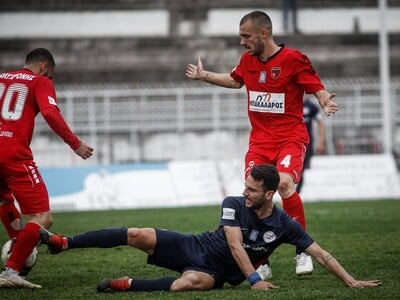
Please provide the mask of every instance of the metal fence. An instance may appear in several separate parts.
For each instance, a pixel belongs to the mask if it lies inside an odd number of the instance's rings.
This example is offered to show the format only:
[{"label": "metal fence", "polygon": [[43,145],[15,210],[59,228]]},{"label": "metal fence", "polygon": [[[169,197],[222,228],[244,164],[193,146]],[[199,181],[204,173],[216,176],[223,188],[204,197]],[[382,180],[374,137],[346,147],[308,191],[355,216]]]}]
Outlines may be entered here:
[{"label": "metal fence", "polygon": [[[38,118],[32,146],[36,157],[41,166],[68,166],[84,164],[99,164],[152,161],[166,161],[176,159],[197,159],[202,158],[217,159],[243,156],[247,147],[249,127],[245,89],[233,90],[210,86],[163,86],[129,87],[125,86],[73,87],[63,87],[58,93],[58,102],[64,116],[74,131],[84,140],[96,149],[94,159],[83,162],[72,154],[68,155],[61,140],[53,134],[42,118]],[[383,151],[382,144],[382,103],[380,99],[379,84],[378,79],[360,79],[354,80],[325,80],[326,89],[337,92],[335,100],[339,105],[340,111],[332,117],[326,117],[328,155],[372,153],[379,153]],[[391,98],[392,102],[394,151],[400,153],[400,78],[394,78],[391,84]]]}]

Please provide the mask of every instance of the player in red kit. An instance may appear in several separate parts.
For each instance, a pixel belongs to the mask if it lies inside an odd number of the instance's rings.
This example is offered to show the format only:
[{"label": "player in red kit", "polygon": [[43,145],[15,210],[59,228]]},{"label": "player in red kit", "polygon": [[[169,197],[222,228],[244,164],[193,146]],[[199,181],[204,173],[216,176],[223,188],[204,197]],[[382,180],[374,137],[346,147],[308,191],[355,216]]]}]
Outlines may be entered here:
[{"label": "player in red kit", "polygon": [[[61,137],[80,158],[87,159],[92,155],[93,149],[80,140],[70,129],[61,114],[56,102],[56,96],[52,80],[55,68],[54,58],[47,49],[39,48],[31,51],[26,57],[24,68],[19,70],[0,74],[0,215],[1,219],[10,238],[16,238],[16,242],[11,255],[7,262],[4,270],[0,275],[0,287],[15,288],[38,288],[42,286],[29,282],[18,274],[23,267],[27,258],[40,240],[39,231],[40,227],[49,228],[52,224],[48,194],[46,186],[34,161],[30,145],[33,133],[35,116],[40,112],[45,120],[55,133]],[[19,225],[21,217],[14,204],[14,198],[18,203],[22,214],[27,216],[27,222],[21,229]]]},{"label": "player in red kit", "polygon": [[[245,158],[245,177],[255,165],[270,163],[276,166],[280,175],[280,182],[278,191],[282,199],[283,209],[306,229],[305,216],[302,201],[295,188],[295,184],[299,181],[303,166],[303,160],[309,139],[303,118],[303,101],[304,93],[315,94],[325,114],[329,116],[337,111],[337,104],[332,100],[336,93],[329,93],[325,89],[307,56],[296,50],[275,43],[272,34],[272,22],[268,15],[260,11],[253,11],[243,17],[240,23],[240,43],[248,50],[242,54],[239,64],[229,73],[217,73],[204,70],[200,57],[197,65],[189,64],[185,73],[187,77],[228,88],[240,88],[245,84],[248,97],[248,114],[251,125],[248,151]],[[313,266],[310,256],[302,249],[296,249],[296,275],[312,274]]]}]

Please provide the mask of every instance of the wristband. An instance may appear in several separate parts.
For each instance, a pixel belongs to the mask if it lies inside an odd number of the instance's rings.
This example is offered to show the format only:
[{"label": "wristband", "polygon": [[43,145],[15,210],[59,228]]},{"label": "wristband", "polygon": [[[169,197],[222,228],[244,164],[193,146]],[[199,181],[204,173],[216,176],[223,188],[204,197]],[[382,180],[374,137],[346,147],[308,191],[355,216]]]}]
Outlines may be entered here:
[{"label": "wristband", "polygon": [[257,283],[258,282],[262,281],[262,279],[259,274],[258,272],[254,272],[252,273],[247,277],[249,278],[247,278],[251,285],[253,285]]}]

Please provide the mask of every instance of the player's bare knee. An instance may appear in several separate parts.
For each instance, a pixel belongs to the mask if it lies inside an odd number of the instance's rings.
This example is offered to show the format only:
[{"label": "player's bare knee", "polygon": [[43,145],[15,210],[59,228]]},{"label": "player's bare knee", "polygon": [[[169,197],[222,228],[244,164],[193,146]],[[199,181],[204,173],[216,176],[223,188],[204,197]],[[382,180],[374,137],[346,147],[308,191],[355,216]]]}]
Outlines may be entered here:
[{"label": "player's bare knee", "polygon": [[139,228],[128,228],[127,232],[127,236],[128,244],[131,244],[131,242],[140,238],[141,233]]},{"label": "player's bare knee", "polygon": [[189,275],[184,275],[186,276],[181,277],[174,281],[172,285],[171,286],[171,291],[185,291],[194,290],[198,289],[198,283],[194,277]]},{"label": "player's bare knee", "polygon": [[190,286],[188,280],[185,278],[179,277],[181,278],[179,278],[173,282],[170,288],[171,291],[177,292],[190,290]]},{"label": "player's bare knee", "polygon": [[28,215],[28,222],[32,222],[37,224],[47,229],[51,227],[53,224],[53,220],[51,214],[48,212],[44,212],[46,213],[41,213],[30,215]]},{"label": "player's bare knee", "polygon": [[45,220],[44,224],[40,224],[43,225],[41,226],[47,229],[49,229],[53,224],[53,220],[51,219],[46,221]]},{"label": "player's bare knee", "polygon": [[128,245],[141,248],[142,250],[142,246],[149,244],[149,241],[153,239],[154,231],[154,229],[150,228],[129,228],[127,232],[127,239]]},{"label": "player's bare knee", "polygon": [[212,289],[214,285],[214,281],[211,276],[207,274],[194,271],[189,271],[184,273],[181,277],[174,281],[174,282],[171,287],[171,291],[179,291],[200,290],[208,290]]},{"label": "player's bare knee", "polygon": [[280,183],[279,181],[278,191],[281,196],[287,197],[291,195],[295,190],[295,185],[293,177],[290,174],[286,173],[279,173],[280,177]]},{"label": "player's bare knee", "polygon": [[290,188],[290,184],[289,180],[285,179],[281,179],[279,184],[278,189],[280,193],[286,193]]},{"label": "player's bare knee", "polygon": [[47,215],[43,218],[42,222],[42,226],[48,229],[53,225],[53,219],[51,215],[49,215],[51,214]]}]

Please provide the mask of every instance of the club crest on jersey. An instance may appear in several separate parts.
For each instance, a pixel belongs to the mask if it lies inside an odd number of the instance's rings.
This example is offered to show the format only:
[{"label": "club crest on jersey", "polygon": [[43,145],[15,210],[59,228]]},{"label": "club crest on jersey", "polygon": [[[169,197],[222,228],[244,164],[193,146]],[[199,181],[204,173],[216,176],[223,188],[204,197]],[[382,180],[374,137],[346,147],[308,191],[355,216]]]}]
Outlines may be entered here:
[{"label": "club crest on jersey", "polygon": [[267,243],[269,243],[275,240],[276,238],[276,237],[275,233],[271,231],[266,231],[268,232],[265,232],[263,236],[263,240]]},{"label": "club crest on jersey", "polygon": [[261,83],[265,83],[266,81],[266,71],[261,71],[259,75],[259,82]]},{"label": "club crest on jersey", "polygon": [[271,69],[271,77],[272,79],[276,79],[280,76],[281,72],[281,67],[275,67]]}]

